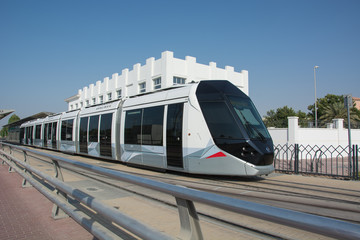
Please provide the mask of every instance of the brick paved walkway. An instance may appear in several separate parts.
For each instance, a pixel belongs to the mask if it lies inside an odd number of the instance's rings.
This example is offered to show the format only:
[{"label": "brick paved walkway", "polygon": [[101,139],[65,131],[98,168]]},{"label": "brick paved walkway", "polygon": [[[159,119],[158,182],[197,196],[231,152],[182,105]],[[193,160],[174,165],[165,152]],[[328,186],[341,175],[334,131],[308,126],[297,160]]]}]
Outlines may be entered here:
[{"label": "brick paved walkway", "polygon": [[55,220],[51,217],[52,202],[32,187],[28,188],[22,188],[22,179],[20,175],[16,173],[9,173],[7,164],[2,165],[0,160],[0,240],[7,240],[21,239],[32,240],[60,240],[64,239],[81,240],[90,240],[95,238],[72,219],[70,218]]}]

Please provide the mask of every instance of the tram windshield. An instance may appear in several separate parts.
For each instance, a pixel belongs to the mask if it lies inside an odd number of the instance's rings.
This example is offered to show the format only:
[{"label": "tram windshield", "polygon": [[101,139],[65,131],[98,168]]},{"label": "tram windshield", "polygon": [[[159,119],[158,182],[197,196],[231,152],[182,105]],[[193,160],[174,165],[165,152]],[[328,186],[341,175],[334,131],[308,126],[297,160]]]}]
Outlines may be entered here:
[{"label": "tram windshield", "polygon": [[196,93],[199,103],[212,136],[216,141],[220,139],[238,140],[242,139],[267,140],[271,139],[270,135],[267,130],[259,114],[249,97],[232,84],[226,81],[213,81],[204,81],[200,83]]},{"label": "tram windshield", "polygon": [[255,139],[262,140],[269,139],[270,136],[266,128],[263,123],[259,114],[250,99],[246,99],[241,97],[235,96],[227,96],[236,113],[238,118],[244,127],[250,139]]}]

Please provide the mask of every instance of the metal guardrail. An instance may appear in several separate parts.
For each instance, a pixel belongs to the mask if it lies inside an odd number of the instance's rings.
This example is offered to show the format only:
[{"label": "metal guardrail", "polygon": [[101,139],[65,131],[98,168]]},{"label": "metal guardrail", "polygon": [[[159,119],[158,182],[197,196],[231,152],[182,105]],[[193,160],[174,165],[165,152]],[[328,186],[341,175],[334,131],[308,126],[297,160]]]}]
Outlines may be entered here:
[{"label": "metal guardrail", "polygon": [[352,145],[352,151],[351,158],[349,158],[349,146],[319,146],[315,145],[287,144],[282,145],[278,144],[275,148],[274,166],[275,170],[279,171],[310,174],[331,176],[332,177],[340,177],[355,180],[359,180],[359,150],[358,145]]},{"label": "metal guardrail", "polygon": [[[100,239],[112,239],[112,234],[86,221],[66,203],[66,199],[70,196],[84,204],[106,218],[114,222],[139,237],[149,239],[171,239],[171,237],[157,231],[145,225],[113,208],[109,208],[102,203],[77,189],[75,189],[61,181],[61,171],[58,163],[61,162],[115,179],[121,181],[144,187],[174,196],[179,210],[181,229],[179,239],[203,239],[198,216],[193,202],[198,202],[222,209],[266,220],[288,226],[331,237],[342,239],[360,239],[360,225],[337,220],[275,207],[250,202],[210,193],[173,185],[144,178],[84,163],[83,163],[22,147],[1,143],[2,147],[7,146],[11,149],[17,149],[24,152],[24,161],[18,159],[2,150],[0,152],[6,162],[42,193],[64,211],[95,236]],[[53,161],[58,174],[58,178],[49,176],[37,170],[26,163],[26,157],[28,153],[31,153],[49,158]],[[34,179],[39,177],[42,178],[52,185],[62,194],[49,193],[45,188]],[[23,169],[16,167],[20,165]]]}]

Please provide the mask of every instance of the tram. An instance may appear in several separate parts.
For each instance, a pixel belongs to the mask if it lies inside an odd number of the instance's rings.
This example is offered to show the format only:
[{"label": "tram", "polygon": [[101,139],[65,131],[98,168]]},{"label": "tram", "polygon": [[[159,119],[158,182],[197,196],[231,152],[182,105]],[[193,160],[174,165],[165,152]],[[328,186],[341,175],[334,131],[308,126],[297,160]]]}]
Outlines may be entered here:
[{"label": "tram", "polygon": [[227,80],[204,80],[199,82],[180,85],[106,103],[66,112],[22,124],[20,130],[20,143],[45,148],[120,161],[125,163],[155,168],[196,174],[242,176],[253,176],[269,174],[274,170],[273,163],[274,150],[272,140],[262,120],[250,98]]}]

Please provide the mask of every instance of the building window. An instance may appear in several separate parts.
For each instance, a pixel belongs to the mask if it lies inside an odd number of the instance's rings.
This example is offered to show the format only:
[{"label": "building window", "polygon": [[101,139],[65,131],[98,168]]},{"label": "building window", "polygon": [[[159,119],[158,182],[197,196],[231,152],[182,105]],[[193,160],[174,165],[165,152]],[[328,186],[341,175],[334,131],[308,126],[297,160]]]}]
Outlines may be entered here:
[{"label": "building window", "polygon": [[161,87],[161,77],[157,77],[159,78],[155,78],[153,81],[154,85],[154,89],[160,89]]},{"label": "building window", "polygon": [[73,105],[70,105],[70,110],[73,110]]},{"label": "building window", "polygon": [[83,106],[83,102],[80,102],[80,106],[82,109]]},{"label": "building window", "polygon": [[96,103],[96,98],[92,98],[92,104],[95,105]]},{"label": "building window", "polygon": [[122,93],[121,89],[116,91],[117,95],[117,99],[120,99],[122,97]]},{"label": "building window", "polygon": [[145,93],[146,91],[146,82],[142,82],[144,83],[140,83],[139,86],[139,93]]},{"label": "building window", "polygon": [[108,101],[111,101],[112,99],[112,93],[108,93],[107,95]]},{"label": "building window", "polygon": [[78,109],[78,103],[76,103],[75,107],[76,105],[76,109]]},{"label": "building window", "polygon": [[173,77],[173,83],[174,85],[179,84],[185,84],[186,78],[177,77]]},{"label": "building window", "polygon": [[103,102],[103,96],[99,96],[99,103],[102,104]]},{"label": "building window", "polygon": [[90,101],[88,100],[86,100],[86,106],[87,108],[90,104]]}]

